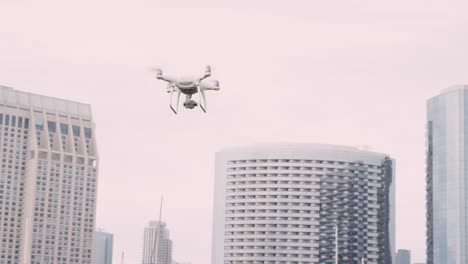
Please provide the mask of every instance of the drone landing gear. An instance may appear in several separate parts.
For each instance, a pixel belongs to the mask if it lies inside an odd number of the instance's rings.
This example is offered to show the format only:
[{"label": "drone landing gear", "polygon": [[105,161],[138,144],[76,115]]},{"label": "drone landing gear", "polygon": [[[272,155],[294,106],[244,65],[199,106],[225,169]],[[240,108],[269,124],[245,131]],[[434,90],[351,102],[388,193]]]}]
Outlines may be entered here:
[{"label": "drone landing gear", "polygon": [[200,108],[204,111],[202,112],[206,113],[206,102],[205,93],[204,89],[200,89],[200,93],[199,102]]},{"label": "drone landing gear", "polygon": [[175,90],[171,85],[171,89],[170,106],[171,110],[176,114],[178,113],[178,108],[180,96],[181,92],[179,90],[178,92],[177,99],[176,108],[175,110],[172,104],[173,100],[172,97],[173,99],[173,94]]}]

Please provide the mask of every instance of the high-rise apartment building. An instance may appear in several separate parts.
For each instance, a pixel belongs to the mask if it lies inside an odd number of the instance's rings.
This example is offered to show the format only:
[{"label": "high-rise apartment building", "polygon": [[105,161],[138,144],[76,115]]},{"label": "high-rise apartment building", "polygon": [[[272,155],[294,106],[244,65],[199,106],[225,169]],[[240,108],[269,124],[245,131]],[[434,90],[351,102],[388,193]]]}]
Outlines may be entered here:
[{"label": "high-rise apartment building", "polygon": [[279,263],[302,264],[345,263],[393,263],[395,234],[394,217],[394,162],[388,155],[355,149],[351,147],[311,144],[271,144],[227,149],[216,153],[212,260],[212,264],[256,264]]},{"label": "high-rise apartment building", "polygon": [[[166,223],[162,222],[159,225],[159,221],[150,221],[148,225],[144,230],[143,245],[143,251],[142,264],[172,264],[172,254],[173,248],[172,241],[170,238],[170,233],[166,225]],[[159,240],[156,246],[156,243],[158,232],[158,228],[160,225]],[[158,251],[156,252],[156,247],[158,247]]]},{"label": "high-rise apartment building", "polygon": [[113,234],[101,231],[96,231],[95,235],[94,246],[94,264],[112,264],[113,250]]},{"label": "high-rise apartment building", "polygon": [[463,86],[455,86],[445,90],[439,95],[427,100],[427,167],[426,179],[427,183],[427,264],[445,263],[456,264],[468,264],[468,85]]},{"label": "high-rise apartment building", "polygon": [[408,250],[403,249],[399,249],[396,254],[395,260],[396,264],[411,264],[411,252]]},{"label": "high-rise apartment building", "polygon": [[10,88],[0,86],[0,248],[0,263],[22,264],[67,263],[92,263],[97,179],[97,154],[93,122],[90,105],[18,91]]}]

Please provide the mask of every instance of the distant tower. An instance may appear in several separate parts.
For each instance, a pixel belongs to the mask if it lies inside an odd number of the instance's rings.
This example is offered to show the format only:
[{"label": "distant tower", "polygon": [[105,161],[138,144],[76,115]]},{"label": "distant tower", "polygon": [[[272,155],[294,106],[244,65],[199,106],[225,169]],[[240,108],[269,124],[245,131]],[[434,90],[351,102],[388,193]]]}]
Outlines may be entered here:
[{"label": "distant tower", "polygon": [[56,98],[23,92],[0,86],[0,251],[0,263],[22,264],[69,263],[91,264],[93,259],[93,241],[94,237],[98,165],[98,156],[95,137],[95,128],[90,105]]},{"label": "distant tower", "polygon": [[426,179],[427,201],[427,244],[427,264],[468,264],[468,85],[452,86],[438,95],[428,100],[427,105],[427,167]]},{"label": "distant tower", "polygon": [[161,222],[161,230],[159,235],[158,252],[158,258],[157,262],[152,262],[156,255],[154,251],[158,231],[159,221],[150,221],[148,226],[144,229],[143,247],[143,251],[142,264],[172,264],[172,241],[170,238],[170,233],[166,226],[165,222]]},{"label": "distant tower", "polygon": [[397,264],[411,264],[411,252],[408,250],[403,249],[399,249],[396,254],[396,259],[395,257],[396,263]]},{"label": "distant tower", "polygon": [[100,231],[96,231],[95,235],[94,252],[94,264],[112,264],[113,248],[113,234]]},{"label": "distant tower", "polygon": [[394,203],[394,161],[385,154],[365,151],[350,147],[314,144],[271,144],[227,149],[216,153],[212,259],[212,264],[262,263],[305,263],[309,264],[340,263],[378,263],[392,264],[395,250]]}]

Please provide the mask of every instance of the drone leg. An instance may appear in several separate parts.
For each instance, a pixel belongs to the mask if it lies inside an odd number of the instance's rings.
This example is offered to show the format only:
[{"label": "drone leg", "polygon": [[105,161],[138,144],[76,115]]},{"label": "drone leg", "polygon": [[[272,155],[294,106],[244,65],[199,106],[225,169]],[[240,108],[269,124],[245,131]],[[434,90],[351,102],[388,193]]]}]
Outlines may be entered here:
[{"label": "drone leg", "polygon": [[200,93],[199,102],[200,108],[204,111],[202,112],[206,113],[206,100],[204,90],[200,89]]},{"label": "drone leg", "polygon": [[170,103],[170,107],[172,111],[176,114],[177,114],[177,111],[173,108],[172,104],[173,100],[172,98],[173,98],[174,89],[171,90]]},{"label": "drone leg", "polygon": [[176,109],[178,112],[179,101],[181,93],[179,90],[177,97],[177,102]]}]

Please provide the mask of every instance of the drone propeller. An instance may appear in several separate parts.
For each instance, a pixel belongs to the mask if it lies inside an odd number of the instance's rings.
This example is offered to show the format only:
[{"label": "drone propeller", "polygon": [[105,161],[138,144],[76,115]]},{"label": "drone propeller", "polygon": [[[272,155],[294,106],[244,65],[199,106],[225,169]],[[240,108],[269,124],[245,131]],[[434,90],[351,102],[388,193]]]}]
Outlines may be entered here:
[{"label": "drone propeller", "polygon": [[160,76],[164,73],[163,72],[161,68],[152,67],[151,66],[150,71],[155,73],[157,77],[158,76]]},{"label": "drone propeller", "polygon": [[211,73],[211,66],[209,65],[208,64],[205,68],[205,72],[207,73]]},{"label": "drone propeller", "polygon": [[158,75],[159,76],[160,74],[161,76],[163,72],[162,71],[160,68],[158,68],[154,69],[154,70],[157,76]]},{"label": "drone propeller", "polygon": [[220,85],[218,80],[211,80],[212,83],[215,88],[216,89],[217,88],[218,90]]}]

